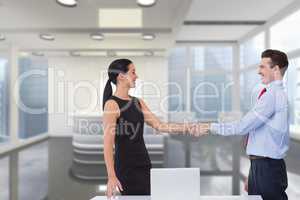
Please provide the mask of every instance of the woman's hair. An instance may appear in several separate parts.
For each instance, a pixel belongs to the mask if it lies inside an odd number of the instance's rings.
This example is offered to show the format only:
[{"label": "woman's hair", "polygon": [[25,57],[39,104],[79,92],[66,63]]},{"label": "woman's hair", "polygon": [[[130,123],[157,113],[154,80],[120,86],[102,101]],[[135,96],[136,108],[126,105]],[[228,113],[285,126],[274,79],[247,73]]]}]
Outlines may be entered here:
[{"label": "woman's hair", "polygon": [[128,71],[128,67],[132,62],[131,60],[127,59],[116,59],[118,60],[114,60],[109,66],[108,71],[108,75],[109,79],[107,81],[106,85],[104,89],[103,96],[103,109],[106,102],[112,95],[112,91],[111,82],[117,85],[117,78],[120,72],[121,73],[127,73]]}]

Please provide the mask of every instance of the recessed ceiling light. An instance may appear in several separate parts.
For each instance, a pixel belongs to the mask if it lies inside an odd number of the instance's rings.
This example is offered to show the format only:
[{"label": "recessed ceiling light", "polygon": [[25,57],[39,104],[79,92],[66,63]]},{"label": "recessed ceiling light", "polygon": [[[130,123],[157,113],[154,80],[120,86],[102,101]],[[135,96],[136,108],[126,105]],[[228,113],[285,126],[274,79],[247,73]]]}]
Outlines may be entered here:
[{"label": "recessed ceiling light", "polygon": [[151,40],[155,39],[155,35],[153,34],[143,34],[142,38],[144,39],[142,40]]},{"label": "recessed ceiling light", "polygon": [[32,52],[33,57],[34,56],[38,56],[40,57],[44,56],[44,53],[40,52]]},{"label": "recessed ceiling light", "polygon": [[145,7],[151,7],[151,6],[155,5],[156,1],[157,0],[137,0],[137,4],[140,6]]},{"label": "recessed ceiling light", "polygon": [[153,56],[154,54],[154,52],[152,51],[145,51],[144,55],[147,56]]},{"label": "recessed ceiling light", "polygon": [[4,41],[6,39],[4,34],[0,34],[0,41]]},{"label": "recessed ceiling light", "polygon": [[104,35],[100,33],[94,33],[90,34],[90,37],[94,40],[103,40],[104,39]]},{"label": "recessed ceiling light", "polygon": [[70,56],[77,57],[81,56],[80,55],[80,53],[76,51],[70,51]]},{"label": "recessed ceiling light", "polygon": [[40,34],[40,38],[44,40],[51,41],[55,40],[55,37],[53,35],[49,34]]},{"label": "recessed ceiling light", "polygon": [[73,7],[77,6],[77,0],[56,0],[57,3],[63,6],[68,7]]}]

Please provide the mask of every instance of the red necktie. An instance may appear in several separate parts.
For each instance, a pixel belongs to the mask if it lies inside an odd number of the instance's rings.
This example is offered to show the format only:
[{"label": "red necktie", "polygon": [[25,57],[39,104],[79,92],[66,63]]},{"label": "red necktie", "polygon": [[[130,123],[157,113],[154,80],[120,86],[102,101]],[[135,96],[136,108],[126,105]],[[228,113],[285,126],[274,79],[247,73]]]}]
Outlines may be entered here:
[{"label": "red necktie", "polygon": [[261,96],[267,91],[266,88],[263,88],[260,93],[258,97],[259,100]]},{"label": "red necktie", "polygon": [[[243,141],[243,147],[246,149],[248,142],[249,136],[249,132],[248,134],[244,136]],[[263,88],[260,93],[258,97],[259,100],[263,94],[267,91],[266,88]]]}]

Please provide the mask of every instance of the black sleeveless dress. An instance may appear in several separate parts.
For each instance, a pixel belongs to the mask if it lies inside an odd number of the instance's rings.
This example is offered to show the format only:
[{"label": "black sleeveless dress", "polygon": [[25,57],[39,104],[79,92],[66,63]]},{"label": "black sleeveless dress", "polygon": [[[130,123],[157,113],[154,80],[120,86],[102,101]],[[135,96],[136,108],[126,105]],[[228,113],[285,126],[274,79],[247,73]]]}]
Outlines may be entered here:
[{"label": "black sleeveless dress", "polygon": [[115,169],[117,177],[121,183],[124,191],[120,193],[123,195],[150,195],[150,175],[151,163],[148,152],[146,148],[143,136],[144,124],[144,116],[141,109],[141,106],[137,98],[133,97],[131,100],[127,100],[121,99],[113,95],[110,99],[114,100],[118,104],[120,111],[120,116],[117,120],[116,128],[115,143],[115,159],[114,157],[115,165]]}]

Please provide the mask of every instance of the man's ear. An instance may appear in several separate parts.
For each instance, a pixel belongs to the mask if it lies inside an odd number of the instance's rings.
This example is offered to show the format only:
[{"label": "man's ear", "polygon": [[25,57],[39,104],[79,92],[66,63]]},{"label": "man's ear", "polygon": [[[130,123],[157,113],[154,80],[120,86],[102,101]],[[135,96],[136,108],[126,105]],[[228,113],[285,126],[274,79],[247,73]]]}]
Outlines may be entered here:
[{"label": "man's ear", "polygon": [[274,68],[274,73],[278,75],[281,75],[281,71],[278,65],[275,65]]},{"label": "man's ear", "polygon": [[280,69],[278,65],[275,65],[274,68],[275,73],[276,72],[280,72]]}]

